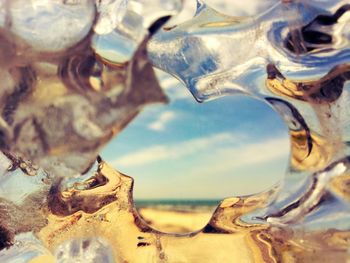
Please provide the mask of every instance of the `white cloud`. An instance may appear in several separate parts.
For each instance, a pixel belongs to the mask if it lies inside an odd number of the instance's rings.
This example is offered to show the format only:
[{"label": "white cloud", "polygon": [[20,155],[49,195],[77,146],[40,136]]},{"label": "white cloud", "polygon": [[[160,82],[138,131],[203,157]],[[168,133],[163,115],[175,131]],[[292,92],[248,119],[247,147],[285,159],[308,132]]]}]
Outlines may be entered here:
[{"label": "white cloud", "polygon": [[[111,164],[135,178],[136,184],[135,197],[140,198],[177,198],[181,197],[188,198],[219,198],[257,193],[265,190],[274,185],[282,179],[288,164],[289,142],[286,136],[278,137],[258,142],[247,144],[241,142],[249,142],[245,136],[228,133],[222,133],[204,138],[199,138],[175,144],[155,146],[126,155],[111,162]],[[175,164],[176,169],[167,167],[171,163]],[[160,169],[152,169],[156,166]]]},{"label": "white cloud", "polygon": [[[223,147],[215,149],[215,153],[207,157],[207,159],[201,160],[204,163],[209,164],[200,171],[197,167],[188,173],[190,174],[223,174],[234,170],[234,168],[243,167],[253,167],[256,165],[267,163],[284,157],[286,159],[289,152],[289,143],[288,139],[284,137],[281,137],[253,143],[246,145],[242,145],[238,147]],[[209,165],[211,163],[214,165]]]},{"label": "white cloud", "polygon": [[142,150],[123,156],[111,162],[112,164],[118,167],[128,167],[126,166],[133,167],[153,163],[158,161],[179,159],[183,157],[197,153],[203,150],[216,147],[221,144],[232,143],[237,139],[232,134],[228,133],[221,133],[210,137],[198,138],[179,143],[170,145],[163,145],[155,146]]},{"label": "white cloud", "polygon": [[161,113],[157,119],[153,122],[148,125],[148,128],[155,131],[163,131],[168,123],[176,118],[176,113],[172,111],[166,111],[162,113]]},{"label": "white cloud", "polygon": [[[265,141],[253,143],[247,145],[233,146],[232,144],[242,139],[243,136],[235,135],[228,133],[221,133],[213,136],[193,139],[175,144],[154,146],[131,153],[121,157],[111,162],[111,164],[120,167],[135,167],[162,161],[180,159],[195,154],[204,153],[200,151],[207,150],[208,154],[204,156],[201,162],[210,165],[210,173],[220,173],[236,167],[250,166],[275,160],[279,158],[284,157],[288,154],[289,145],[287,139],[283,137],[279,138],[271,139]],[[207,165],[203,171],[208,171]],[[198,174],[198,166],[195,169]]]}]

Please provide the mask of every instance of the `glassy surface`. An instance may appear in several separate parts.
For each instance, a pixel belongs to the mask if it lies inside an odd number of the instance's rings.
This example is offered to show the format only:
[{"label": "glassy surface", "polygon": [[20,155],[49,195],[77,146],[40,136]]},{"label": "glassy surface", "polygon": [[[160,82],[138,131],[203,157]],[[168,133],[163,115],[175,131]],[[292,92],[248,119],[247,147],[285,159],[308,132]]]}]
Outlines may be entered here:
[{"label": "glassy surface", "polygon": [[[349,1],[270,1],[258,4],[255,10],[249,3],[213,2],[197,1],[196,6],[176,22],[170,18],[180,12],[183,1],[171,0],[44,1],[4,0],[0,2],[0,150],[0,262],[296,262],[348,262],[350,245],[349,134]],[[179,198],[176,190],[182,190],[182,198],[221,198],[207,225],[190,233],[181,223],[191,217],[179,219],[165,231],[136,209],[134,200],[150,196],[162,199],[165,194]],[[290,147],[287,171],[279,177],[271,176],[277,160],[282,167],[287,143],[281,118],[288,128]],[[152,67],[156,67],[179,79],[192,95],[192,101],[185,89],[163,84],[174,80],[162,75],[160,83]],[[237,94],[250,96],[261,102],[247,109],[248,99],[240,100],[230,97]],[[102,154],[112,162],[111,166],[99,156],[103,147],[116,135],[121,136]],[[252,174],[256,175],[266,175],[266,180],[255,177],[241,190],[237,185],[248,183],[241,173]],[[181,185],[165,191],[164,185],[172,181]],[[182,167],[189,175],[182,178],[175,172]],[[244,12],[234,13],[234,6],[249,7]],[[214,193],[208,185],[215,187],[220,180],[224,183]],[[209,206],[195,200],[191,207]],[[145,107],[171,101],[167,106]],[[239,177],[229,177],[235,168]],[[140,188],[140,195],[134,193],[135,188]],[[172,208],[182,206],[172,203]]]}]

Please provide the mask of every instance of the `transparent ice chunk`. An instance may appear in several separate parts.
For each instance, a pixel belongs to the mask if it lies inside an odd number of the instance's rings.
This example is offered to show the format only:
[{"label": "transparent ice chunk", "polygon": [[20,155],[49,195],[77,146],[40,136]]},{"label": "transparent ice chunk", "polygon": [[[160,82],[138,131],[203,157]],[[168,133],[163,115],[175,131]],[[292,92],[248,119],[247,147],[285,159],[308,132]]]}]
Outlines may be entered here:
[{"label": "transparent ice chunk", "polygon": [[53,0],[41,0],[25,1],[18,0],[14,1],[7,1],[10,22],[8,27],[11,32],[24,41],[32,48],[41,52],[49,52],[62,51],[73,46],[84,38],[90,32],[95,16],[95,8],[92,0],[65,1]]},{"label": "transparent ice chunk", "polygon": [[75,239],[68,241],[57,248],[55,254],[56,259],[57,263],[68,263],[72,262],[81,263],[101,263],[99,262],[108,263],[114,263],[119,262],[114,260],[112,251],[107,243],[99,238],[94,237],[80,240]]}]

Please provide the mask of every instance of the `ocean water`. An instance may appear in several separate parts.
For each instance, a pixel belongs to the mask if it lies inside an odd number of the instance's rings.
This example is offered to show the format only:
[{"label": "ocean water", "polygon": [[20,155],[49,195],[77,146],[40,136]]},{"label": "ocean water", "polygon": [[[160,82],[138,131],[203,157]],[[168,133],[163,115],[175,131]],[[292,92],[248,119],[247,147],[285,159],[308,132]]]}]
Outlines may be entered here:
[{"label": "ocean water", "polygon": [[159,210],[166,210],[186,212],[203,211],[213,211],[219,204],[221,200],[211,199],[136,199],[135,204],[139,209],[146,208],[151,208]]}]

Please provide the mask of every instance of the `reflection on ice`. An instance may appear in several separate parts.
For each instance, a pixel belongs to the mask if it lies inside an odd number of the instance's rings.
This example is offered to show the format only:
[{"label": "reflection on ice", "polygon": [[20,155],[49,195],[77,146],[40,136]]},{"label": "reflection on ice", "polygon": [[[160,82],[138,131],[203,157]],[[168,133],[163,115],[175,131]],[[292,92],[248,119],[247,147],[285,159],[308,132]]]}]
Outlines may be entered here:
[{"label": "reflection on ice", "polygon": [[[8,1],[0,1],[0,76],[1,82],[0,139],[2,173],[0,179],[0,262],[53,261],[65,262],[68,257],[77,261],[166,262],[315,262],[321,258],[328,262],[345,262],[349,260],[350,212],[348,184],[350,171],[348,105],[349,99],[349,4],[345,1],[280,1],[261,14],[247,17],[225,15],[199,0],[195,17],[181,24],[162,28],[168,19],[179,11],[181,4],[179,0],[162,1],[158,0],[102,1],[77,0],[71,1]],[[284,182],[257,194],[227,198],[221,201],[208,223],[200,230],[185,234],[165,233],[151,227],[134,207],[132,178],[112,168],[97,156],[102,146],[122,130],[147,104],[168,101],[155,76],[150,60],[156,66],[180,79],[200,102],[238,93],[250,95],[267,103],[281,115],[289,128],[291,144],[290,164]],[[185,154],[183,148],[201,148],[205,140],[177,148],[176,156]],[[211,140],[222,144],[230,140],[227,134],[218,133]],[[135,152],[133,158],[124,159],[124,163],[146,164]],[[155,158],[162,158],[166,150],[152,149]],[[263,147],[260,154],[265,158],[270,154]],[[153,131],[163,129],[161,125],[153,124]]]}]

